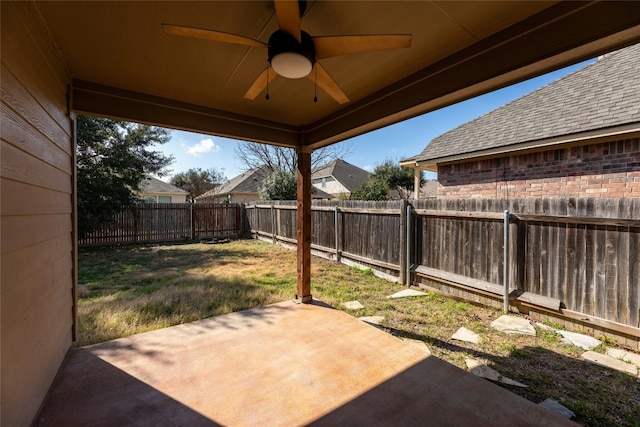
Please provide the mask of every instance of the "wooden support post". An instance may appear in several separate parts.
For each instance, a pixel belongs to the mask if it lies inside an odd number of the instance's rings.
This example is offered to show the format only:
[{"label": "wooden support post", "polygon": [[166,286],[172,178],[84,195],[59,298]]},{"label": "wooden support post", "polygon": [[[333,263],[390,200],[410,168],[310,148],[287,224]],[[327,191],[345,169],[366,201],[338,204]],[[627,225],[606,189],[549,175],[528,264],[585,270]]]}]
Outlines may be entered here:
[{"label": "wooden support post", "polygon": [[413,199],[415,200],[419,200],[420,198],[420,187],[422,174],[421,173],[421,169],[420,169],[416,167],[414,170],[414,195]]},{"label": "wooden support post", "polygon": [[296,301],[304,303],[308,303],[312,301],[312,297],[310,288],[311,252],[311,150],[306,150],[300,147],[297,152],[298,157],[297,174],[297,286]]},{"label": "wooden support post", "polygon": [[404,284],[408,283],[406,275],[407,254],[407,214],[406,216],[408,202],[404,199],[400,209],[400,228],[399,233],[400,237],[399,242],[399,250],[400,258],[399,263],[400,267],[399,272],[399,279],[400,283]]}]

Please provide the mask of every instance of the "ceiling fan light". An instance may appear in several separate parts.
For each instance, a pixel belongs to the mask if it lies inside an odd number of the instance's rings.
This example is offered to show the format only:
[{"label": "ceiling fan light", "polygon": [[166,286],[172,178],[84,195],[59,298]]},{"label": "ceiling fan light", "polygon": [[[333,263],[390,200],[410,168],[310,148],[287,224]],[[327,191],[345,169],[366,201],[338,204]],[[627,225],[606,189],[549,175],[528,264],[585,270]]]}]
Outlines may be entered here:
[{"label": "ceiling fan light", "polygon": [[304,55],[294,52],[282,52],[271,58],[271,66],[276,73],[286,78],[295,79],[306,77],[311,72],[313,65],[311,61]]}]

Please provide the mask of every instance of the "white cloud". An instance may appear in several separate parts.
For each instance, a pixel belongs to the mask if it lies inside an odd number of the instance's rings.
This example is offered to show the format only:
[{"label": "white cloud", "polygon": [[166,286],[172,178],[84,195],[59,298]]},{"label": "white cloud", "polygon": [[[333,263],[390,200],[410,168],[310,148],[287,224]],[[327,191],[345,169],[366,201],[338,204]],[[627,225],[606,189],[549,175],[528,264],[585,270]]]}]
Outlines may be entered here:
[{"label": "white cloud", "polygon": [[371,165],[367,165],[361,168],[365,170],[371,173],[374,169],[375,168]]},{"label": "white cloud", "polygon": [[199,156],[201,154],[220,151],[220,147],[216,144],[212,138],[206,138],[201,140],[196,145],[190,146],[187,150],[188,153],[195,156]]}]

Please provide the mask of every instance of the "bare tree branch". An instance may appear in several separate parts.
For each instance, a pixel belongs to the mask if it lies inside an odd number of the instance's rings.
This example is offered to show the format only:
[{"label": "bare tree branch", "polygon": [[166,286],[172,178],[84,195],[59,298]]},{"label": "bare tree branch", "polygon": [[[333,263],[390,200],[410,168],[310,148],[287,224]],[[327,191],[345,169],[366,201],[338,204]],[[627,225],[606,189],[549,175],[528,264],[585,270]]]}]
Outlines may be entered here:
[{"label": "bare tree branch", "polygon": [[[265,165],[273,171],[281,171],[287,173],[295,173],[297,166],[297,157],[295,149],[252,142],[240,142],[235,151],[237,157],[246,170],[253,169]],[[324,147],[314,151],[312,155],[312,170],[337,158],[342,158],[351,153],[351,143],[340,143]]]}]

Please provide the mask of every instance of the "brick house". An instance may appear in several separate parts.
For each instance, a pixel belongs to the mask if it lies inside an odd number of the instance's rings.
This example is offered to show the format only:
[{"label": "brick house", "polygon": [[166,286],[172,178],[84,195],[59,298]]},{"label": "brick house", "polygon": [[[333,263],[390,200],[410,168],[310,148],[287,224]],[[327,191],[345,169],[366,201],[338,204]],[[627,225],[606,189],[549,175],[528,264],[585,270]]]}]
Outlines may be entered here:
[{"label": "brick house", "polygon": [[403,166],[438,172],[437,198],[530,198],[551,197],[556,198],[579,197],[640,197],[640,44],[601,56],[596,62],[433,139],[420,154],[402,161]]}]

